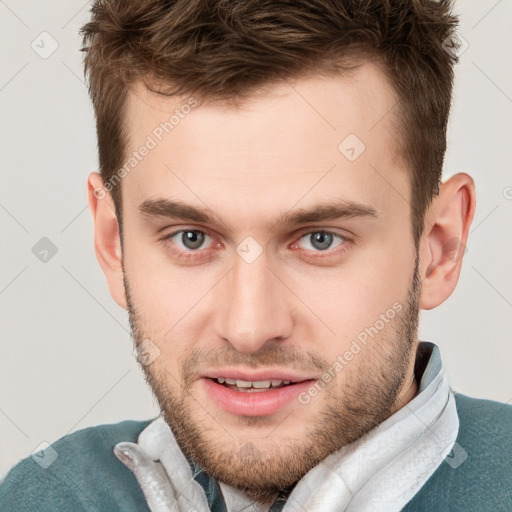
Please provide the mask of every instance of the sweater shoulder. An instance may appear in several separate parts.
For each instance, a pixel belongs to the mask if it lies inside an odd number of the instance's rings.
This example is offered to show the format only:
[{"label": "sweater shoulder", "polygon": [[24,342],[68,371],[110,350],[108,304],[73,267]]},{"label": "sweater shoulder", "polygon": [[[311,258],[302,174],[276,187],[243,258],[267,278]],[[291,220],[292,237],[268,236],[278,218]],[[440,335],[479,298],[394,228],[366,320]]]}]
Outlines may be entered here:
[{"label": "sweater shoulder", "polygon": [[148,511],[144,496],[133,473],[119,461],[113,452],[113,448],[118,442],[125,441],[136,442],[140,433],[152,420],[139,421],[128,420],[117,423],[101,425],[85,428],[60,438],[42,451],[24,458],[11,469],[0,485],[0,509],[12,512],[26,512],[36,510],[43,512],[50,511],[55,512],[73,510],[78,512],[85,511]]},{"label": "sweater shoulder", "polygon": [[463,435],[479,432],[492,435],[499,435],[508,434],[503,440],[508,443],[512,443],[512,438],[510,429],[512,426],[512,405],[496,401],[469,397],[460,393],[456,393],[455,398]]},{"label": "sweater shoulder", "polygon": [[419,492],[403,510],[408,511],[434,511],[441,510],[448,511],[489,510],[504,511],[512,510],[512,405],[484,399],[477,399],[458,393],[455,397],[459,422],[459,430],[455,445],[452,450]]}]

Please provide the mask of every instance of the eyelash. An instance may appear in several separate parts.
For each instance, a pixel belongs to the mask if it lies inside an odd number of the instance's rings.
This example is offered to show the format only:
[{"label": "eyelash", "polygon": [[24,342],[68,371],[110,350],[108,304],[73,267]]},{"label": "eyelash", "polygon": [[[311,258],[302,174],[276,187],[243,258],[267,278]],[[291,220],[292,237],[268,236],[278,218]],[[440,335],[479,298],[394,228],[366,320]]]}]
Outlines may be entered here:
[{"label": "eyelash", "polygon": [[[323,251],[313,251],[315,252],[327,254],[328,255],[311,255],[307,258],[313,260],[327,258],[337,254],[342,253],[348,250],[350,246],[346,247],[352,240],[342,235],[332,231],[320,229],[310,229],[312,230],[302,232],[299,234],[298,241],[292,244],[296,246],[301,239],[305,236],[317,233],[322,233],[332,235],[334,239],[340,240],[342,242],[336,248]],[[214,237],[209,231],[202,229],[187,228],[183,229],[177,230],[161,238],[162,242],[171,242],[170,251],[179,258],[191,260],[203,257],[201,254],[196,254],[208,250],[206,249],[201,249],[184,251],[175,249],[171,241],[173,237],[179,234],[190,231],[204,234],[212,238]]]}]

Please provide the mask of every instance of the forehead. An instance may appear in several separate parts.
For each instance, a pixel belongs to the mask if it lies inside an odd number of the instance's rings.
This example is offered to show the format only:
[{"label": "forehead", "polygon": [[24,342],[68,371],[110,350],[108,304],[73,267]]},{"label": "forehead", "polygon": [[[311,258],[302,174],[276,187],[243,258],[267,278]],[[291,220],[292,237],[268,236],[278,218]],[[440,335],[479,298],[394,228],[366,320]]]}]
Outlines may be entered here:
[{"label": "forehead", "polygon": [[249,98],[237,103],[199,101],[194,96],[166,97],[149,92],[141,82],[135,83],[129,94],[125,119],[129,135],[126,158],[146,144],[152,147],[123,181],[123,203],[127,200],[136,206],[149,198],[186,196],[188,202],[200,206],[202,201],[211,208],[234,212],[254,208],[260,211],[271,211],[277,203],[289,207],[301,200],[301,208],[323,197],[347,199],[372,204],[379,210],[397,194],[409,197],[406,170],[396,151],[396,97],[392,87],[377,66],[367,63],[344,75],[328,76],[314,75],[267,86]]}]

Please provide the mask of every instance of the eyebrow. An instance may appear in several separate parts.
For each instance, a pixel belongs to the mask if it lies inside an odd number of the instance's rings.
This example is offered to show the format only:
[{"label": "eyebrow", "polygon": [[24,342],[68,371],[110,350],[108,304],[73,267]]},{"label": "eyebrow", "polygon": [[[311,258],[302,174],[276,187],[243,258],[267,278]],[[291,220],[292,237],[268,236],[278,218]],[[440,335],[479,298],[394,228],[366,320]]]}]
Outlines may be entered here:
[{"label": "eyebrow", "polygon": [[[296,226],[307,223],[320,222],[330,220],[345,219],[363,217],[378,217],[378,211],[371,206],[347,200],[335,200],[314,206],[309,209],[300,209],[283,213],[273,225],[278,226]],[[216,214],[208,208],[202,209],[179,201],[164,199],[153,199],[142,202],[139,207],[139,211],[146,216],[163,217],[184,220],[213,225],[227,227],[226,223]]]}]

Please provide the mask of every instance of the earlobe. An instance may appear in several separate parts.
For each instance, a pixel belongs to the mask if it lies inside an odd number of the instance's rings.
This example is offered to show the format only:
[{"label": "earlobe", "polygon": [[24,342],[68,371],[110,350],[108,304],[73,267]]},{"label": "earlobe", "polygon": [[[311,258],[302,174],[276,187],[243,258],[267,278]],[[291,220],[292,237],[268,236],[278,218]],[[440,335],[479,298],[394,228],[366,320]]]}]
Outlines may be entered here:
[{"label": "earlobe", "polygon": [[120,306],[126,309],[126,296],[124,286],[122,259],[122,251],[120,238],[119,227],[112,198],[110,194],[104,189],[101,176],[97,173],[91,173],[88,178],[88,200],[94,223],[94,241],[96,257],[107,279],[111,295]]},{"label": "earlobe", "polygon": [[465,173],[458,173],[442,184],[439,196],[434,199],[425,217],[425,230],[421,241],[420,252],[422,287],[420,305],[421,309],[431,309],[436,307],[446,300],[452,293],[458,281],[470,227],[473,219],[476,202],[475,189],[473,179]]}]

